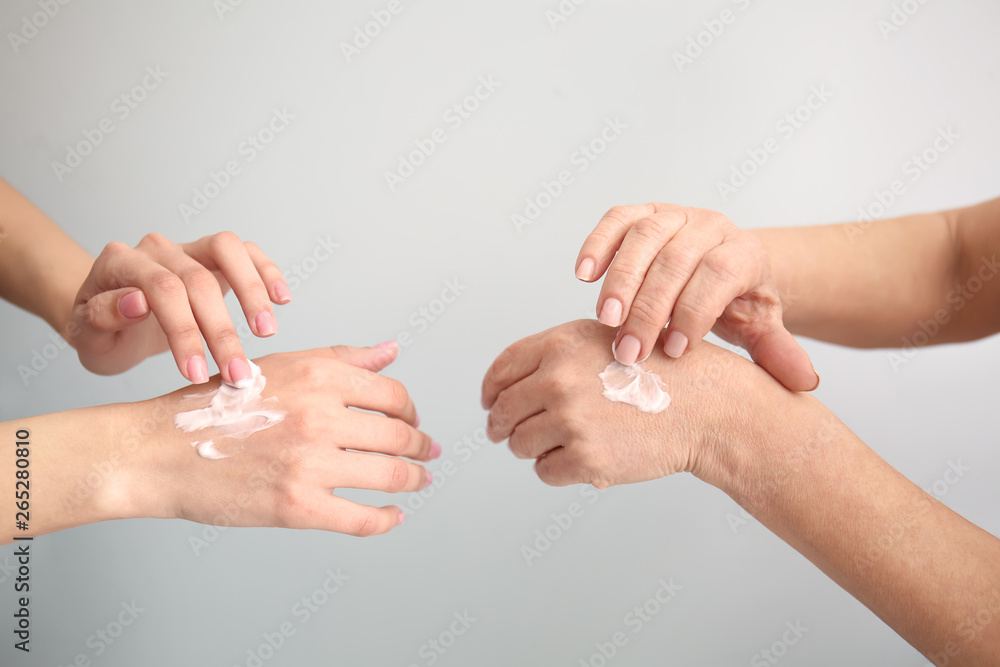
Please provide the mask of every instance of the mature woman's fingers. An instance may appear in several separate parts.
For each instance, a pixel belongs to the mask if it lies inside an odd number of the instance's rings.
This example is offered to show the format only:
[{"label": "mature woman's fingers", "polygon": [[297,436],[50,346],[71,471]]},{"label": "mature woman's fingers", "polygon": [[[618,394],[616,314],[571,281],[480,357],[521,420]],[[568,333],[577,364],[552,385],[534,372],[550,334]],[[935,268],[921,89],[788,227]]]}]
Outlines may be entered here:
[{"label": "mature woman's fingers", "polygon": [[610,265],[623,240],[635,221],[656,213],[656,204],[617,206],[609,210],[602,218],[583,244],[576,262],[576,277],[586,282],[593,282],[600,278]]},{"label": "mature woman's fingers", "polygon": [[516,342],[505,349],[494,361],[485,375],[482,386],[481,402],[484,409],[490,409],[502,390],[535,372],[539,366],[544,348],[544,332]]},{"label": "mature woman's fingers", "polygon": [[258,337],[267,337],[276,333],[278,327],[271,302],[271,296],[257,267],[249,254],[246,245],[232,232],[221,232],[186,245],[181,248],[188,256],[207,269],[220,271],[231,288],[240,304],[251,331]]},{"label": "mature woman's fingers", "polygon": [[544,410],[546,399],[550,398],[551,391],[539,374],[533,374],[503,389],[491,407],[487,422],[487,435],[491,441],[498,443],[508,438],[521,423]]},{"label": "mature woman's fingers", "polygon": [[403,384],[396,379],[390,378],[359,368],[346,368],[342,366],[339,368],[350,372],[341,372],[339,380],[343,385],[343,399],[348,406],[382,413],[410,424],[415,423],[416,411],[408,392]]},{"label": "mature woman's fingers", "polygon": [[526,459],[536,459],[558,447],[562,443],[567,441],[568,435],[565,430],[549,411],[543,411],[528,418],[518,424],[509,437],[509,446],[512,452],[517,458]]},{"label": "mature woman's fingers", "polygon": [[620,327],[626,320],[636,294],[646,278],[650,266],[661,251],[685,227],[686,217],[682,209],[677,208],[648,216],[636,222],[626,236],[607,272],[598,301],[598,319],[607,326]]},{"label": "mature woman's fingers", "polygon": [[245,242],[245,247],[247,252],[263,281],[273,302],[279,304],[285,304],[291,301],[292,295],[281,271],[273,261],[253,242]]},{"label": "mature woman's fingers", "polygon": [[336,443],[339,447],[396,456],[402,456],[416,460],[426,461],[440,454],[440,445],[436,446],[430,437],[402,420],[358,411],[350,411],[348,415],[341,417],[340,434]]},{"label": "mature woman's fingers", "polygon": [[791,391],[813,391],[818,387],[820,379],[813,367],[808,355],[791,333],[779,322],[773,322],[761,331],[754,340],[747,342],[746,346],[753,360],[779,382]]},{"label": "mature woman's fingers", "polygon": [[551,486],[565,486],[586,482],[586,472],[582,463],[574,450],[561,446],[550,450],[544,455],[537,459],[535,466],[536,473],[543,482]]},{"label": "mature woman's fingers", "polygon": [[432,479],[424,467],[418,464],[406,461],[398,457],[358,452],[341,452],[337,458],[335,468],[328,473],[337,479],[335,487],[373,490],[390,493],[413,492],[419,491],[429,485]]}]

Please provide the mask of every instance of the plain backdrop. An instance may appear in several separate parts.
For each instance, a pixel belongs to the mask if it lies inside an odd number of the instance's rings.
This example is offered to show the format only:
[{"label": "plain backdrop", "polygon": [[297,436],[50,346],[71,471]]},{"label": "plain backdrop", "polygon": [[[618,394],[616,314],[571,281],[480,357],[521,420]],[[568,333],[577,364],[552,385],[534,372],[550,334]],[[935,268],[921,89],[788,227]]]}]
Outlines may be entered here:
[{"label": "plain backdrop", "polygon": [[[579,487],[549,489],[502,445],[485,444],[478,387],[494,355],[522,336],[593,313],[598,292],[572,276],[578,247],[604,211],[615,204],[666,201],[721,210],[744,228],[853,220],[898,178],[906,185],[882,215],[943,209],[995,197],[1000,169],[1000,52],[996,38],[1000,6],[988,0],[881,2],[673,2],[589,0],[535,2],[398,2],[383,28],[389,2],[53,2],[9,0],[0,12],[0,172],[95,255],[111,240],[133,244],[153,230],[181,242],[226,229],[256,242],[290,275],[300,272],[292,304],[278,309],[281,332],[271,340],[243,339],[251,356],[340,343],[366,345],[408,335],[398,362],[387,371],[409,387],[427,431],[445,445],[442,459],[430,465],[444,481],[399,530],[375,539],[273,529],[207,530],[183,521],[130,520],[81,527],[35,541],[32,575],[32,653],[12,650],[12,546],[0,548],[0,663],[67,666],[80,655],[98,665],[604,665],[745,665],[781,638],[789,622],[809,629],[781,656],[781,665],[923,665],[927,662],[865,608],[755,521],[745,522],[729,497],[687,475],[609,490],[592,503]],[[804,341],[823,380],[818,396],[892,465],[984,529],[1000,531],[1000,451],[995,423],[1000,345],[994,340],[921,350],[899,364],[885,350],[857,351]],[[56,351],[44,322],[3,303],[0,383],[2,420],[83,406],[144,399],[174,390],[184,382],[168,356],[151,359],[119,377],[98,377],[83,371],[71,349]],[[384,176],[438,128],[445,141],[393,190]],[[717,185],[771,137],[779,148],[725,199]],[[915,179],[905,164],[950,128],[959,138]],[[662,579],[681,588],[637,629],[626,615],[653,599]],[[610,121],[623,129],[583,171],[578,152]],[[276,111],[294,116],[251,161],[243,142],[267,128]],[[132,601],[143,611],[110,645],[96,639]],[[495,82],[460,125],[444,114],[478,90],[481,78]],[[69,172],[55,173],[88,134],[101,140]],[[530,565],[522,553],[547,529],[558,538]],[[550,528],[574,501],[585,509],[566,531]],[[552,200],[537,196],[565,169],[571,182]],[[459,282],[461,295],[443,310],[435,303],[448,281]],[[295,632],[275,650],[260,646],[287,621]],[[241,169],[223,188],[207,187],[232,159]],[[598,651],[620,630],[628,640],[608,661]],[[531,212],[527,198],[544,205],[529,225],[516,226],[512,214]],[[336,571],[349,577],[333,595],[315,594]],[[816,110],[800,111],[815,87],[829,96]],[[18,372],[39,354],[46,366],[25,381]],[[456,614],[476,619],[461,636],[449,634]],[[161,71],[155,88],[133,92],[149,69]],[[791,135],[778,124],[797,109],[804,119]],[[954,463],[969,468],[955,484],[939,482]],[[411,500],[349,492],[350,497],[381,504]],[[300,600],[313,595],[324,602],[305,620]],[[114,131],[94,133],[109,118]]]}]

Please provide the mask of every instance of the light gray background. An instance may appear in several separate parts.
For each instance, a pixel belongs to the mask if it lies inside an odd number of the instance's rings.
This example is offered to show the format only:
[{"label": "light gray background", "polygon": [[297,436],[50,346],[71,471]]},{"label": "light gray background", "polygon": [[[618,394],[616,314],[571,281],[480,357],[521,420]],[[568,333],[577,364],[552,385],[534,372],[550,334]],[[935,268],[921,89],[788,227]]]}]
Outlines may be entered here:
[{"label": "light gray background", "polygon": [[[926,662],[867,610],[756,522],[731,530],[734,502],[688,475],[608,491],[531,567],[519,550],[580,496],[580,488],[548,489],[502,446],[488,445],[464,461],[454,444],[481,435],[486,418],[478,403],[481,376],[500,349],[524,335],[592,313],[598,290],[572,278],[578,245],[612,204],[668,201],[719,209],[744,227],[852,220],[944,126],[961,134],[958,142],[889,209],[892,215],[968,204],[997,195],[1000,73],[996,35],[1000,6],[988,0],[929,2],[887,40],[876,25],[893,13],[889,1],[713,3],[589,0],[554,31],[545,16],[558,2],[413,2],[349,65],[339,49],[383,2],[247,2],[221,19],[210,2],[70,2],[16,54],[6,37],[0,45],[0,172],[94,254],[112,239],[133,244],[152,230],[182,242],[226,228],[258,243],[286,271],[312,254],[320,235],[342,244],[278,312],[281,333],[270,341],[244,340],[251,355],[340,343],[370,345],[408,331],[416,336],[388,372],[408,385],[429,431],[459,470],[401,529],[376,540],[268,529],[228,529],[199,557],[188,544],[204,527],[179,521],[126,521],[76,528],[34,543],[31,660],[0,642],[4,664],[62,665],[82,653],[101,665],[247,665],[247,652],[288,619],[297,632],[266,665],[426,665],[418,649],[467,609],[477,620],[436,665],[580,665],[666,577],[683,589],[619,654],[611,664],[740,665],[780,638],[788,620],[810,628],[781,665],[922,665]],[[971,469],[941,500],[989,531],[1000,531],[995,378],[1000,346],[991,341],[925,350],[894,371],[885,351],[854,351],[805,341],[824,382],[817,395],[888,461],[927,489],[957,460]],[[66,350],[25,386],[15,370],[49,341],[46,324],[4,304],[1,359],[2,419],[163,394],[182,382],[166,355],[113,379],[90,376]],[[404,184],[391,194],[382,174],[442,121],[443,112],[491,74],[503,86]],[[629,128],[531,227],[518,234],[510,220],[609,118],[619,117]],[[297,118],[202,214],[187,225],[177,210],[268,120],[274,107],[287,107]],[[834,96],[735,196],[723,203],[715,185],[820,84]],[[170,76],[61,184],[50,166],[136,84],[147,65],[159,65]],[[726,7],[738,17],[692,66],[679,73],[672,56]],[[291,614],[297,600],[322,585],[327,568],[339,568],[352,579],[306,624]],[[97,659],[86,639],[133,599],[146,611]],[[408,319],[456,277],[469,287],[428,330],[419,333]],[[4,36],[37,10],[36,2],[15,0],[0,8]],[[12,581],[1,571],[3,629],[10,627]]]}]

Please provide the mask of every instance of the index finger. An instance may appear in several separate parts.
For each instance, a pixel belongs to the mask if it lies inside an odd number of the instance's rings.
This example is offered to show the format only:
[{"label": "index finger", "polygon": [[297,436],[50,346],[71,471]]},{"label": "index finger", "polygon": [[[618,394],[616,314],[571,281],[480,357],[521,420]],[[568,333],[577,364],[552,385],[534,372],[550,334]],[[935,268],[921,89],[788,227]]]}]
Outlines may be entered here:
[{"label": "index finger", "polygon": [[577,278],[586,282],[593,282],[600,278],[608,268],[629,230],[636,221],[658,212],[655,204],[641,205],[615,206],[606,213],[585,241],[578,256],[576,267]]},{"label": "index finger", "polygon": [[541,338],[537,335],[523,339],[509,346],[494,361],[484,377],[482,388],[481,403],[484,409],[490,409],[493,405],[501,391],[533,373],[539,368],[542,354]]}]

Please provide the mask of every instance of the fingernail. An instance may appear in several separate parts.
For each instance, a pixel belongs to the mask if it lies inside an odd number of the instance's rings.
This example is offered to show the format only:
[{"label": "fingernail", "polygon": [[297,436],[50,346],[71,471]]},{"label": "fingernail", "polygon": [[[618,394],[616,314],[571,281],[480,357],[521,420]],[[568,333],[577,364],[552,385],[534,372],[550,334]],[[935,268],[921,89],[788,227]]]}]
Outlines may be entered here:
[{"label": "fingernail", "polygon": [[378,343],[377,345],[373,346],[376,349],[391,349],[399,346],[398,342],[394,340]]},{"label": "fingernail", "polygon": [[228,366],[231,384],[239,388],[244,388],[250,385],[252,378],[252,374],[249,365],[246,360],[238,358],[232,360]]},{"label": "fingernail", "polygon": [[668,335],[664,345],[664,351],[667,356],[674,358],[678,358],[682,356],[686,349],[688,344],[688,339],[685,334],[675,330]]},{"label": "fingernail", "polygon": [[433,440],[430,449],[429,458],[432,460],[439,458],[442,452],[442,448],[440,444]]},{"label": "fingernail", "polygon": [[577,278],[582,281],[588,281],[592,280],[595,267],[595,263],[593,259],[588,257],[582,261],[579,268],[576,273]]},{"label": "fingernail", "polygon": [[430,487],[433,482],[433,474],[429,471],[427,471],[426,474],[424,488]]},{"label": "fingernail", "polygon": [[405,521],[405,514],[401,511],[400,511],[398,516],[397,525],[402,525]]},{"label": "fingernail", "polygon": [[274,285],[273,290],[278,302],[281,303],[286,303],[292,299],[291,293],[287,285],[282,281],[277,281]]},{"label": "fingernail", "polygon": [[143,316],[148,312],[148,303],[142,291],[133,291],[122,297],[119,302],[119,309],[121,314],[127,318],[135,318]]},{"label": "fingernail", "polygon": [[277,332],[277,323],[273,315],[267,311],[262,311],[255,317],[255,323],[258,335],[263,336],[271,336]]},{"label": "fingernail", "polygon": [[815,391],[819,387],[821,380],[820,376],[816,372],[816,382],[812,389],[808,391]]},{"label": "fingernail", "polygon": [[631,365],[636,362],[641,351],[641,343],[637,338],[631,335],[625,335],[618,344],[616,348],[616,358],[619,363],[626,365]]},{"label": "fingernail", "polygon": [[621,301],[616,298],[612,297],[606,299],[599,317],[599,321],[608,326],[615,327],[619,326],[622,315],[622,311],[623,307]]},{"label": "fingernail", "polygon": [[207,382],[209,378],[206,358],[200,355],[197,355],[190,358],[187,364],[187,372],[189,380],[195,384],[201,384]]}]

